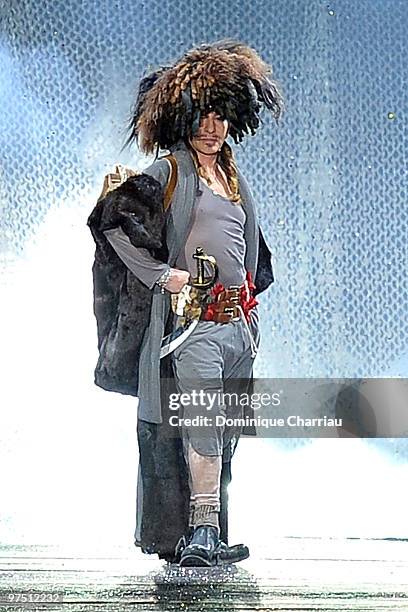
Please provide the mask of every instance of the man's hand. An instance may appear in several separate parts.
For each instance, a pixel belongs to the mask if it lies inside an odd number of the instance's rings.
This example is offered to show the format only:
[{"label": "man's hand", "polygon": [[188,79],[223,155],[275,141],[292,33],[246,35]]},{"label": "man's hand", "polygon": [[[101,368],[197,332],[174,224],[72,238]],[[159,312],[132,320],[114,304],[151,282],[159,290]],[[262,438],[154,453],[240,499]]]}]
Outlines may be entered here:
[{"label": "man's hand", "polygon": [[166,290],[172,293],[179,293],[182,289],[188,282],[190,278],[190,274],[188,271],[176,269],[177,268],[171,268],[171,273],[170,277],[165,286]]}]

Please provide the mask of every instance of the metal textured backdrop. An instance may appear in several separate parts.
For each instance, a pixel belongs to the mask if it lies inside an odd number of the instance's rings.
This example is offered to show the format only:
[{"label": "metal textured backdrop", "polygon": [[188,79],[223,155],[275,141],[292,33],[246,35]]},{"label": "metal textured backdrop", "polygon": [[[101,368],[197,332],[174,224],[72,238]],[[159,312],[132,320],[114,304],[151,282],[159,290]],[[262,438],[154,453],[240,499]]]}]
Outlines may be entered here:
[{"label": "metal textured backdrop", "polygon": [[393,362],[408,350],[407,240],[408,216],[406,203],[407,183],[407,12],[403,1],[382,2],[374,0],[332,2],[288,0],[219,3],[175,2],[168,0],[141,2],[38,2],[12,0],[2,11],[1,74],[2,93],[1,138],[2,255],[7,260],[20,254],[36,233],[49,207],[73,205],[79,194],[90,193],[83,219],[92,207],[104,173],[119,159],[142,168],[145,164],[136,153],[119,156],[126,121],[140,76],[148,69],[177,56],[194,44],[232,35],[255,47],[272,66],[286,96],[287,112],[279,129],[267,118],[259,134],[236,149],[238,159],[251,184],[274,258],[277,281],[262,307],[267,313],[263,326],[268,332],[257,370],[264,375],[379,376],[389,371]]}]

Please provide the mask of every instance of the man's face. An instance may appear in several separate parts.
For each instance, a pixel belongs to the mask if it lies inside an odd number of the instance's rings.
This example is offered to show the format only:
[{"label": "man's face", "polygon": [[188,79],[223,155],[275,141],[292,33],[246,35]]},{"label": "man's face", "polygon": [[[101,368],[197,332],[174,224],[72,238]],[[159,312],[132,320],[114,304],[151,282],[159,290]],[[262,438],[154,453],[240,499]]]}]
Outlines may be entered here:
[{"label": "man's face", "polygon": [[214,155],[219,151],[227,136],[229,125],[227,120],[221,118],[214,112],[210,112],[205,116],[201,117],[199,128],[196,134],[190,139],[190,143],[194,149],[200,153],[208,155]]}]

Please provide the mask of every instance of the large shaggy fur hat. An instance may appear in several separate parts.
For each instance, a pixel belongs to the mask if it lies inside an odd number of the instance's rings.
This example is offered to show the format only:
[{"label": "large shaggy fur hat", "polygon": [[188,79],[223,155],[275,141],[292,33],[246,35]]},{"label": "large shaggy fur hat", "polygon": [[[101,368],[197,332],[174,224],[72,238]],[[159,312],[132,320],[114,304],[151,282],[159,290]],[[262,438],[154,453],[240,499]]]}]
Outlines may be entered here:
[{"label": "large shaggy fur hat", "polygon": [[187,52],[172,66],[162,67],[142,79],[132,117],[129,124],[130,134],[126,145],[136,139],[141,150],[148,154],[153,153],[155,148],[167,149],[179,140],[190,138],[198,129],[201,116],[213,111],[229,121],[229,133],[236,143],[241,141],[249,131],[253,136],[260,123],[259,114],[262,106],[266,106],[277,122],[284,108],[283,99],[276,81],[272,79],[272,68],[261,59],[254,49],[232,39],[226,39],[212,44],[204,44]]}]

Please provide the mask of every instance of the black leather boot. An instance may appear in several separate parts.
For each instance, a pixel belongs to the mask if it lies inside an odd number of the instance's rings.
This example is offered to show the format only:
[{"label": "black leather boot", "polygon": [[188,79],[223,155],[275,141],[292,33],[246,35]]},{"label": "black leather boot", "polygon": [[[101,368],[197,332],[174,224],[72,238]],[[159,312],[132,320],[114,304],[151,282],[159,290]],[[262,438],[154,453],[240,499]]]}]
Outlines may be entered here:
[{"label": "black leather boot", "polygon": [[180,566],[207,567],[217,564],[217,559],[215,553],[220,543],[218,530],[216,527],[209,525],[201,525],[196,527],[189,543],[184,549],[181,554],[180,562]]},{"label": "black leather boot", "polygon": [[191,539],[193,530],[192,528],[187,535],[183,535],[178,541],[175,548],[173,555],[169,555],[166,561],[170,564],[179,564],[181,559],[181,555],[183,551],[187,546]]},{"label": "black leather boot", "polygon": [[178,563],[182,566],[204,567],[208,567],[216,565],[226,565],[239,562],[249,557],[249,550],[246,545],[240,544],[229,546],[219,539],[217,529],[211,526],[198,526],[187,540],[183,535],[183,541],[180,540],[176,549],[173,563]]},{"label": "black leather boot", "polygon": [[243,544],[239,544],[231,546],[229,546],[222,541],[220,541],[214,556],[216,557],[218,565],[236,563],[246,559],[249,557],[249,550],[247,546]]}]

